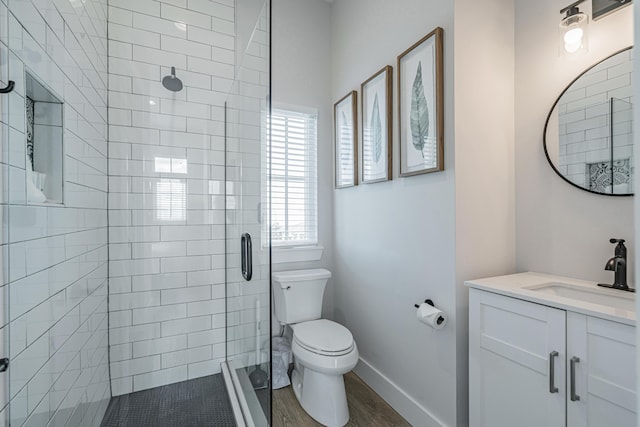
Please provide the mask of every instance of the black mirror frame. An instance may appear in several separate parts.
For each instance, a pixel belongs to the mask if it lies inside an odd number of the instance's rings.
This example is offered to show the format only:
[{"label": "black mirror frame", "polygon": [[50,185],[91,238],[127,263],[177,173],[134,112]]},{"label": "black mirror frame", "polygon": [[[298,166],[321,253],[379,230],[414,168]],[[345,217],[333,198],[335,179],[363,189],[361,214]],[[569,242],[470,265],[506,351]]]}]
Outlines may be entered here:
[{"label": "black mirror frame", "polygon": [[619,194],[597,192],[580,186],[567,179],[556,167],[553,163],[549,155],[547,148],[547,130],[551,116],[561,98],[574,83],[593,68],[612,57],[625,51],[633,49],[633,45],[617,51],[610,55],[587,68],[568,84],[555,101],[552,106],[545,122],[543,134],[543,146],[545,155],[550,166],[564,181],[581,190],[594,194],[611,197],[630,197],[634,196],[634,193]]}]

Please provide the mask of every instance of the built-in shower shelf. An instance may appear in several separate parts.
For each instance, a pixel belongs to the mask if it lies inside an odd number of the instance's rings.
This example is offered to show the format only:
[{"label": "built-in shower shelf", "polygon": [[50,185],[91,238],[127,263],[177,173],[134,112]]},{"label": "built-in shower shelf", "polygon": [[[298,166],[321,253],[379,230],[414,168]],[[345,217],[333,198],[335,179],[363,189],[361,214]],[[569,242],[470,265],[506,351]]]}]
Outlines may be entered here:
[{"label": "built-in shower shelf", "polygon": [[63,204],[63,166],[64,150],[63,146],[64,124],[63,114],[64,106],[59,97],[27,71],[25,80],[26,84],[25,112],[27,120],[25,137],[26,149],[26,170],[25,177],[26,181],[27,199],[30,204],[51,206]]}]

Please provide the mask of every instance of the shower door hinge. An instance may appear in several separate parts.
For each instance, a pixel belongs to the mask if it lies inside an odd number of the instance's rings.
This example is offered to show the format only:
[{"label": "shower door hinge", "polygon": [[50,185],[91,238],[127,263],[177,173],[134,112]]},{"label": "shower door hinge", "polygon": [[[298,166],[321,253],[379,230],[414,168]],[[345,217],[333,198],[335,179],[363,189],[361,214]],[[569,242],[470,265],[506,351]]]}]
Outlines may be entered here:
[{"label": "shower door hinge", "polygon": [[8,370],[9,364],[9,358],[4,358],[0,359],[0,374],[1,372],[5,372]]}]

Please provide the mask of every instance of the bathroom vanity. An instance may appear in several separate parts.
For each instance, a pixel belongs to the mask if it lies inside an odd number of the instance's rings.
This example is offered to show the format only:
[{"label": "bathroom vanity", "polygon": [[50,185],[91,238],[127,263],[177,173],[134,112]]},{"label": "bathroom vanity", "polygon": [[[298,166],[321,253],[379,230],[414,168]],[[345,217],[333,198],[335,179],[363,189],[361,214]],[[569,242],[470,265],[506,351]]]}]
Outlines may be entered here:
[{"label": "bathroom vanity", "polygon": [[469,304],[469,374],[470,426],[475,427],[608,426],[636,426],[635,293],[598,287],[597,283],[535,273],[523,273],[465,282],[470,287]]}]

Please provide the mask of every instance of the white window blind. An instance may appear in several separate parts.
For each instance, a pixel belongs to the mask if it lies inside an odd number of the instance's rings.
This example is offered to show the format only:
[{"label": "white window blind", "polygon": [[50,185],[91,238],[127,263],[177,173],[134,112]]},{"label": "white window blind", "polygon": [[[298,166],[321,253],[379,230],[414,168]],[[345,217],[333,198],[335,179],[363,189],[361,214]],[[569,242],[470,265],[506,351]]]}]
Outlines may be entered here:
[{"label": "white window blind", "polygon": [[317,245],[317,113],[277,109],[273,108],[271,118],[271,143],[268,150],[270,165],[270,175],[271,217],[272,244],[276,246]]},{"label": "white window blind", "polygon": [[167,179],[160,179],[156,184],[156,219],[164,221],[184,221],[186,218],[186,198],[187,188],[185,180]]}]

